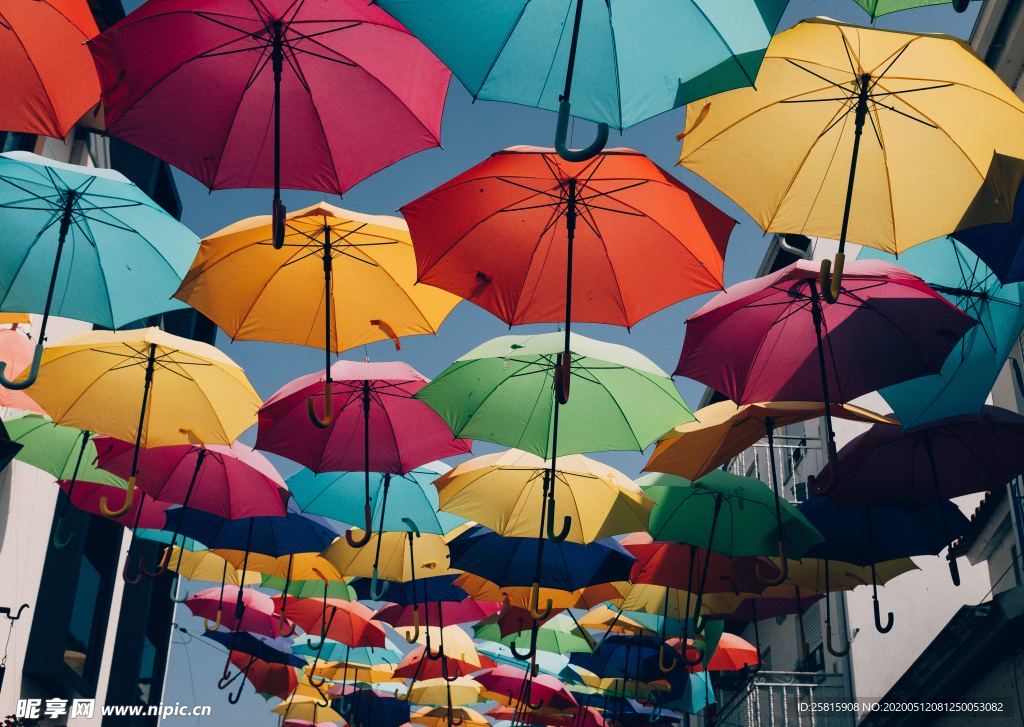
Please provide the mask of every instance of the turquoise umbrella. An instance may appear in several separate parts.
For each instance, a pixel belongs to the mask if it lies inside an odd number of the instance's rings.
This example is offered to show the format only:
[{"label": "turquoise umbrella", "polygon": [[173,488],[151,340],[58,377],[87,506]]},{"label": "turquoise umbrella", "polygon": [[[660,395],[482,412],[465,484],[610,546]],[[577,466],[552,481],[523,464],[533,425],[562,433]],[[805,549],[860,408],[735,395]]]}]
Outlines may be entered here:
[{"label": "turquoise umbrella", "polygon": [[963,414],[980,412],[995,381],[1024,327],[1024,283],[1002,284],[990,268],[973,252],[960,242],[948,237],[917,246],[901,254],[898,259],[887,253],[865,248],[858,257],[891,261],[922,278],[951,302],[977,321],[950,353],[938,374],[918,378],[885,388],[880,391],[904,427],[912,427],[935,420]]},{"label": "turquoise umbrella", "polygon": [[[451,69],[475,99],[503,101],[559,111],[555,148],[568,161],[580,161],[598,153],[607,141],[609,127],[624,129],[686,103],[737,87],[753,86],[768,43],[789,0],[685,0],[640,2],[633,0],[453,0],[430,2],[419,0],[375,0],[423,42]],[[600,124],[597,140],[583,151],[569,150],[566,144],[570,113]]]},{"label": "turquoise umbrella", "polygon": [[26,152],[0,153],[0,228],[4,233],[4,243],[0,251],[0,310],[43,314],[33,361],[27,378],[15,384],[4,377],[4,365],[0,362],[0,385],[21,390],[35,382],[50,315],[72,318],[115,329],[149,316],[185,306],[172,298],[198,249],[198,238],[117,171],[61,163]]},{"label": "turquoise umbrella", "polygon": [[294,639],[292,652],[299,655],[314,657],[318,656],[321,661],[330,662],[334,661],[339,662],[345,661],[353,663],[374,666],[385,664],[395,666],[401,661],[402,655],[396,646],[389,641],[385,641],[386,647],[351,647],[343,643],[331,640],[325,640],[321,650],[310,647],[308,637],[304,635]]},{"label": "turquoise umbrella", "polygon": [[[514,656],[510,647],[501,643],[490,641],[483,641],[477,644],[478,653],[486,656],[499,664],[511,666],[519,669],[523,669],[523,662]],[[536,657],[536,662],[539,672],[558,677],[569,664],[569,656],[546,651],[538,650]]]}]

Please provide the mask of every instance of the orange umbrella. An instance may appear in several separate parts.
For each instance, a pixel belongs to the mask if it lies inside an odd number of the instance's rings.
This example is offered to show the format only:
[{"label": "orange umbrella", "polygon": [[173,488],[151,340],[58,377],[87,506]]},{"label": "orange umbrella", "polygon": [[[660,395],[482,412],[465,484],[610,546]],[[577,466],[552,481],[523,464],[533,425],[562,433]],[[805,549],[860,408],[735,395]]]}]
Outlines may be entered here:
[{"label": "orange umbrella", "polygon": [[0,129],[42,135],[63,139],[82,116],[100,102],[99,81],[91,55],[84,43],[99,33],[87,0],[0,0],[0,89],[0,97],[5,101],[0,107]]}]

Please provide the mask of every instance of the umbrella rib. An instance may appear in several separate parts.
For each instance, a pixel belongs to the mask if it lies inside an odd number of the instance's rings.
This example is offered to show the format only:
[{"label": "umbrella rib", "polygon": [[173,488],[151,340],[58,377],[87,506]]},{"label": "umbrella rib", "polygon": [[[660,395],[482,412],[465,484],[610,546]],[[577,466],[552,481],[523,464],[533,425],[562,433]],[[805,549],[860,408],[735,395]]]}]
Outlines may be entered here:
[{"label": "umbrella rib", "polygon": [[478,88],[470,91],[474,101],[478,100],[479,94],[487,82],[494,68],[508,44],[511,38],[519,24],[527,8],[528,3],[524,3],[521,8],[517,17],[509,26],[506,36],[498,47],[485,72],[481,77]]}]

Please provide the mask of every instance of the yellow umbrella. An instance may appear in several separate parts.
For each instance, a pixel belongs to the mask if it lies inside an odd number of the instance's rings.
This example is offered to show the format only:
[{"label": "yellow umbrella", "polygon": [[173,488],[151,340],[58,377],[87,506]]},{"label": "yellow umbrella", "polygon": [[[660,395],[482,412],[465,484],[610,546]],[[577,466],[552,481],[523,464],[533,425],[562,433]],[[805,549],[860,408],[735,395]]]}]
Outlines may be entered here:
[{"label": "yellow umbrella", "polygon": [[229,585],[243,586],[248,585],[260,585],[262,581],[260,573],[251,568],[243,573],[237,566],[229,562],[213,551],[191,551],[173,545],[169,558],[162,562],[168,562],[168,569],[191,581],[223,582]]},{"label": "yellow umbrella", "polygon": [[404,683],[404,679],[394,677],[394,665],[385,664],[371,665],[348,661],[350,662],[332,662],[322,663],[313,670],[313,676],[333,681],[342,681],[350,684],[357,683],[371,684],[392,683]]},{"label": "yellow umbrella", "polygon": [[[478,457],[462,463],[436,480],[441,509],[466,517],[506,537],[536,537],[545,492],[544,483],[550,464],[534,454],[513,449]],[[601,538],[622,533],[646,530],[653,504],[631,480],[619,471],[580,454],[558,457],[554,497],[562,506],[566,520],[571,522],[566,539],[573,542],[588,543]]]},{"label": "yellow umbrella", "polygon": [[410,641],[410,637],[414,632],[411,627],[396,627],[397,631],[405,636],[407,641],[428,645],[432,643],[443,644],[444,654],[449,658],[465,662],[473,666],[482,666],[480,657],[473,639],[466,631],[455,625],[442,627],[432,626],[428,628],[423,628],[416,638]]},{"label": "yellow umbrella", "polygon": [[[723,401],[709,405],[695,412],[697,421],[679,425],[661,437],[644,469],[648,471],[669,473],[694,480],[723,465],[767,436],[771,446],[775,429],[823,416],[826,407],[820,402],[774,402],[738,405],[731,401]],[[831,416],[858,422],[899,424],[896,420],[850,404],[831,404]]]},{"label": "yellow umbrella", "polygon": [[[663,616],[678,620],[695,616],[694,610],[697,604],[696,596],[685,591],[660,585],[648,584],[632,584],[626,592],[619,606],[623,611],[634,611]],[[701,614],[715,612],[724,605],[741,602],[745,596],[731,593],[704,594],[701,603]]]},{"label": "yellow umbrella", "polygon": [[[607,602],[620,602],[624,594],[630,587],[630,583],[616,582],[590,586],[574,591],[568,591],[541,587],[538,592],[540,601],[550,600],[554,609],[579,608],[589,609]],[[504,602],[507,598],[509,605],[523,609],[531,609],[533,590],[531,586],[517,587],[503,587],[475,574],[460,573],[454,583],[467,592],[471,598],[482,601]]]},{"label": "yellow umbrella", "polygon": [[479,702],[483,686],[469,677],[459,677],[450,682],[442,678],[437,678],[419,681],[410,688],[408,701],[418,704],[459,706]]},{"label": "yellow umbrella", "polygon": [[[345,577],[373,577],[375,556],[379,546],[380,552],[376,575],[381,579],[398,582],[406,582],[413,579],[442,575],[448,572],[450,561],[446,538],[440,535],[423,532],[415,541],[415,563],[413,567],[407,546],[407,533],[396,531],[382,533],[374,532],[364,546],[356,548],[350,545],[345,537],[338,538],[320,555]],[[362,531],[354,529],[360,535],[352,540],[359,542],[362,538]]]},{"label": "yellow umbrella", "polygon": [[603,604],[583,615],[578,622],[583,628],[627,634],[635,634],[654,633],[639,622],[631,618],[627,614]]},{"label": "yellow umbrella", "polygon": [[287,215],[283,250],[274,248],[271,216],[258,216],[236,222],[203,240],[198,254],[175,296],[203,313],[235,339],[291,343],[324,348],[329,380],[331,353],[382,340],[393,339],[397,348],[399,336],[436,333],[441,322],[461,299],[438,288],[416,284],[416,260],[407,225],[401,218],[354,213],[322,202]]},{"label": "yellow umbrella", "polygon": [[123,331],[92,331],[69,338],[43,351],[37,382],[31,386],[31,395],[55,422],[129,441],[135,441],[135,454],[124,502],[116,512],[108,509],[106,498],[101,499],[101,511],[110,518],[125,514],[132,503],[140,448],[184,444],[229,444],[254,423],[261,401],[240,367],[222,352],[210,345],[169,334],[156,328]]},{"label": "yellow umbrella", "polygon": [[450,710],[446,707],[422,707],[412,713],[409,721],[413,724],[425,725],[429,727],[447,727],[453,724],[462,727],[487,727],[491,724],[488,719],[478,712],[467,707],[459,706]]},{"label": "yellow umbrella", "polygon": [[[287,591],[290,583],[294,581],[319,580],[340,581],[341,575],[332,564],[318,553],[297,553],[278,557],[252,552],[248,552],[248,569],[267,576],[287,579],[283,591]],[[213,552],[239,568],[246,558],[245,551],[218,549]]]},{"label": "yellow umbrella", "polygon": [[838,294],[845,242],[849,240],[897,254],[917,244],[955,231],[983,182],[995,151],[1024,158],[1024,104],[961,38],[937,34],[921,35],[842,24],[824,17],[803,21],[772,38],[754,87],[728,91],[688,105],[680,163],[708,180],[746,210],[764,230],[821,236],[840,240],[834,278],[828,282],[829,263],[822,262],[823,292],[831,302]]},{"label": "yellow umbrella", "polygon": [[272,712],[281,715],[285,721],[290,720],[308,722],[314,725],[327,722],[334,722],[340,724],[344,721],[343,716],[332,708],[320,706],[320,698],[306,695],[296,695],[272,708]]}]

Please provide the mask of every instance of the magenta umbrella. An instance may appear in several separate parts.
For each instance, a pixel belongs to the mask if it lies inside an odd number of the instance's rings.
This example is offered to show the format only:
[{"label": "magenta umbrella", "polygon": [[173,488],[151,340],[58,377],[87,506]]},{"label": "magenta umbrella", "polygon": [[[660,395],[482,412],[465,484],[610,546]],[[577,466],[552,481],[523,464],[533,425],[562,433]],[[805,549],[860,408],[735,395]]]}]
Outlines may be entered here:
[{"label": "magenta umbrella", "polygon": [[[203,590],[187,598],[184,602],[193,614],[233,631],[246,631],[278,639],[281,620],[287,626],[291,625],[290,621],[280,619],[274,612],[275,606],[271,597],[254,589],[222,584],[220,587],[214,587]],[[224,609],[224,601],[237,605],[240,595],[243,608],[239,619],[235,609]]]},{"label": "magenta umbrella", "polygon": [[[868,507],[875,506],[908,507],[937,502],[972,493],[1001,489],[1024,470],[1024,417],[1002,408],[987,405],[979,414],[962,415],[934,421],[905,430],[895,425],[877,424],[852,440],[839,452],[836,464],[830,464],[813,480],[815,484],[833,482],[832,467],[842,468],[843,478],[831,491],[832,500],[842,507]],[[953,533],[944,508],[937,508],[946,542],[951,542],[962,533]],[[953,581],[959,586],[959,576],[955,558],[947,554]]]},{"label": "magenta umbrella", "polygon": [[511,704],[520,701],[530,704],[532,710],[546,709],[566,711],[575,710],[579,706],[576,700],[560,680],[552,676],[542,674],[534,676],[528,671],[508,665],[501,665],[474,677],[484,687],[485,691],[508,698]]},{"label": "magenta umbrella", "polygon": [[[257,448],[289,458],[316,472],[364,471],[365,477],[365,527],[362,541],[355,541],[349,530],[345,537],[354,548],[368,541],[372,532],[370,472],[404,474],[427,462],[470,452],[470,442],[454,437],[450,428],[434,410],[412,396],[428,383],[428,379],[403,362],[364,362],[340,361],[331,366],[329,386],[323,372],[302,376],[286,385],[267,400],[259,412]],[[334,415],[325,427],[312,422],[310,413],[315,413],[318,401]]]},{"label": "magenta umbrella", "polygon": [[211,189],[273,186],[274,247],[283,243],[285,210],[280,198],[281,186],[340,194],[377,171],[413,153],[439,145],[441,116],[451,72],[395,19],[364,0],[150,0],[89,43],[99,73],[107,132],[181,168]]},{"label": "magenta umbrella", "polygon": [[[451,625],[463,624],[476,622],[494,615],[502,608],[500,603],[488,601],[478,601],[472,598],[467,598],[460,601],[452,602],[439,602],[435,603],[442,624]],[[419,622],[418,613],[420,608],[415,604],[390,604],[380,609],[375,613],[374,618],[395,627],[406,626],[418,626]],[[429,604],[424,606],[429,609]]]},{"label": "magenta umbrella", "polygon": [[[688,376],[715,389],[739,404],[774,401],[816,401],[843,403],[883,387],[939,371],[951,349],[975,322],[917,277],[892,264],[874,260],[851,262],[845,269],[840,302],[823,304],[818,284],[819,270],[812,261],[800,261],[769,275],[734,285],[715,297],[687,321],[684,345],[675,374]],[[831,415],[826,411],[827,450],[831,461],[836,457]]]}]

